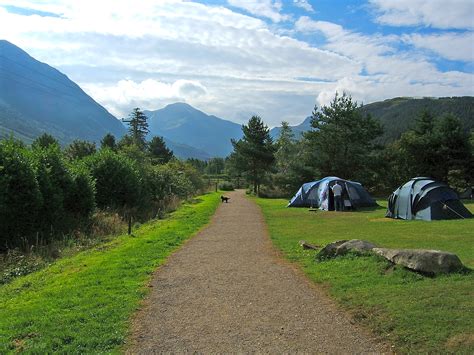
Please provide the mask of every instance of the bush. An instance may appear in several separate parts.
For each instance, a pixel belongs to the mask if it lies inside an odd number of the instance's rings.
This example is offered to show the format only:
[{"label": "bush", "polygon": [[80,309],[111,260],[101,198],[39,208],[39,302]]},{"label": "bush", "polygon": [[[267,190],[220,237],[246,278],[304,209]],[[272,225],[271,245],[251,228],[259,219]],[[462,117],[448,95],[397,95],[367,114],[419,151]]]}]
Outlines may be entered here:
[{"label": "bush", "polygon": [[40,207],[38,225],[38,230],[42,236],[48,240],[74,229],[76,221],[72,212],[67,209],[75,204],[74,196],[72,194],[74,186],[74,180],[63,158],[62,154],[58,145],[53,144],[45,148],[37,147],[31,151],[32,162],[35,169],[36,175],[42,197],[42,203]]},{"label": "bush", "polygon": [[37,215],[42,201],[40,190],[27,151],[22,144],[12,139],[8,139],[0,142],[0,244],[0,250],[3,250],[21,245],[23,238],[31,238],[36,230]]},{"label": "bush", "polygon": [[138,170],[133,161],[108,149],[103,149],[90,156],[86,157],[84,161],[95,181],[96,197],[96,203],[98,208],[115,210],[123,214],[137,208],[140,202],[141,185],[141,181]]},{"label": "bush", "polygon": [[219,189],[225,191],[233,191],[234,189],[233,183],[226,181],[223,182],[219,184]]},{"label": "bush", "polygon": [[89,221],[95,209],[95,182],[86,166],[82,163],[76,163],[70,166],[73,180],[72,188],[69,194],[68,204],[66,207],[69,212],[73,214],[74,218],[82,222]]}]

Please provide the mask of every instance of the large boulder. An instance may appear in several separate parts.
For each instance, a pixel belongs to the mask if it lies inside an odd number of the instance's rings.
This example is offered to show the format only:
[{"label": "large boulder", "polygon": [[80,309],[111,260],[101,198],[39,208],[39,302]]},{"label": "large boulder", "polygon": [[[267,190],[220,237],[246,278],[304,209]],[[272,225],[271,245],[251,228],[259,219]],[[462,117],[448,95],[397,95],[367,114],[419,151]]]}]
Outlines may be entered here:
[{"label": "large boulder", "polygon": [[418,272],[431,275],[435,274],[455,272],[463,270],[465,268],[457,255],[452,253],[434,250],[412,249],[398,249],[378,248],[374,248],[373,252],[396,264],[401,265]]},{"label": "large boulder", "polygon": [[327,245],[316,255],[316,259],[322,259],[335,258],[333,257],[344,255],[350,252],[363,253],[367,253],[377,246],[367,241],[353,239],[355,240],[343,240],[334,242]]},{"label": "large boulder", "polygon": [[362,240],[353,239],[353,240],[348,241],[338,246],[336,250],[336,256],[340,255],[344,255],[350,252],[362,253],[366,253],[372,251],[373,248],[376,248],[376,245],[370,242]]},{"label": "large boulder", "polygon": [[339,240],[341,241],[336,241],[328,244],[316,255],[316,259],[323,259],[334,258],[336,255],[337,248],[341,245],[347,242],[347,240]]}]

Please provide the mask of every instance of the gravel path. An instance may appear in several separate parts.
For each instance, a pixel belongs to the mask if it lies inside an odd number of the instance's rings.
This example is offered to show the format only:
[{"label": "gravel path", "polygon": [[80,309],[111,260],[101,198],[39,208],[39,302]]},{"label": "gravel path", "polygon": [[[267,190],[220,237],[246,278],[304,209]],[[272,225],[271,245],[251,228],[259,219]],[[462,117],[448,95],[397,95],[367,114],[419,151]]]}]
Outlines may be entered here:
[{"label": "gravel path", "polygon": [[157,270],[151,283],[152,291],[135,318],[128,353],[196,352],[203,353],[255,352],[262,353],[350,353],[383,352],[386,348],[365,332],[351,324],[347,315],[337,309],[328,297],[301,274],[281,258],[273,248],[259,207],[244,197],[242,190],[228,194],[232,199],[219,207],[210,225],[173,255],[166,264]]}]

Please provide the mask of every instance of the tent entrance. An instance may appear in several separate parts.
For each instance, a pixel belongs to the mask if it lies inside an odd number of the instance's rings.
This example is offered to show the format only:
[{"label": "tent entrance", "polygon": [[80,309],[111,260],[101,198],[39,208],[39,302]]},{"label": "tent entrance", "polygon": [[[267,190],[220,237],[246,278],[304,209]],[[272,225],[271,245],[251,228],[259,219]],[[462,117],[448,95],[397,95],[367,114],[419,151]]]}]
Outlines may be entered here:
[{"label": "tent entrance", "polygon": [[335,209],[334,195],[330,185],[328,192],[328,211],[334,211]]}]

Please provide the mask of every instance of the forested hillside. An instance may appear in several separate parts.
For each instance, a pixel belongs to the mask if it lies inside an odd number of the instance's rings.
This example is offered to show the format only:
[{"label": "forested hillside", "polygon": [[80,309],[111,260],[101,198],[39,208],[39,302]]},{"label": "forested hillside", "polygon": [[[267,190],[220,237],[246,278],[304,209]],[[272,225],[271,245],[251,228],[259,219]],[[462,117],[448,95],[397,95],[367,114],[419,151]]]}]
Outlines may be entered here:
[{"label": "forested hillside", "polygon": [[425,98],[418,98],[400,97],[386,100],[365,105],[360,108],[363,114],[370,114],[375,118],[381,121],[384,129],[384,133],[381,139],[384,142],[392,141],[399,138],[401,134],[413,126],[416,119],[422,111],[427,110],[435,117],[442,116],[446,114],[452,114],[460,119],[466,132],[474,128],[474,97],[467,96],[463,97]]}]

